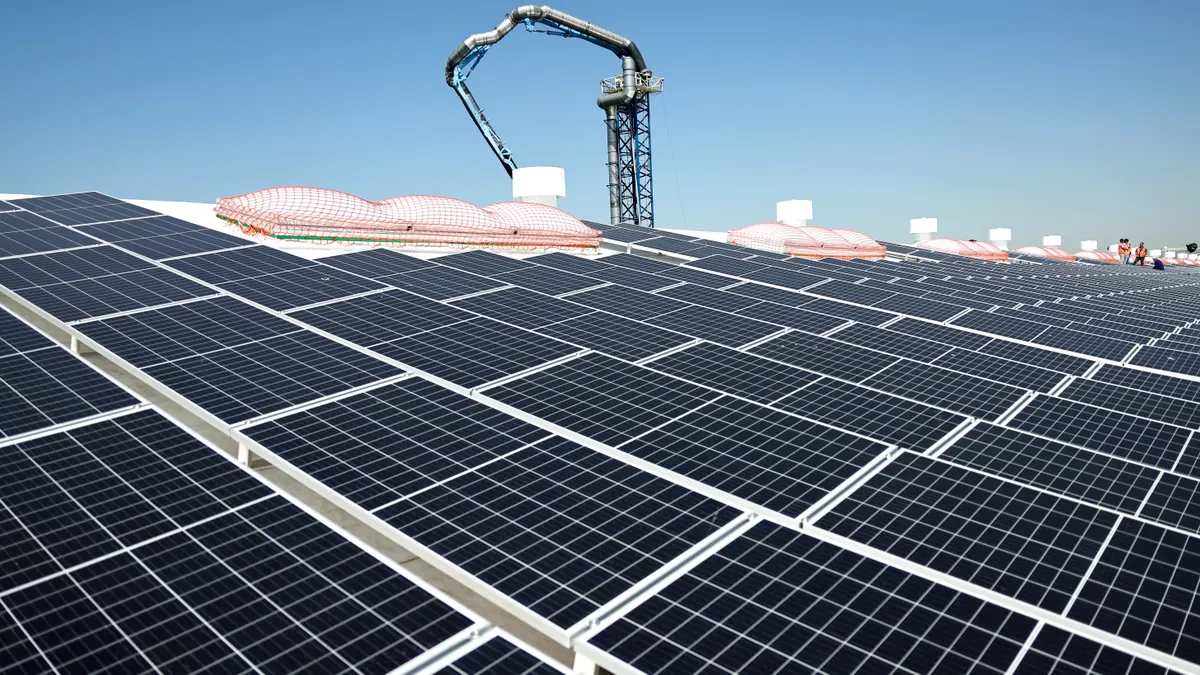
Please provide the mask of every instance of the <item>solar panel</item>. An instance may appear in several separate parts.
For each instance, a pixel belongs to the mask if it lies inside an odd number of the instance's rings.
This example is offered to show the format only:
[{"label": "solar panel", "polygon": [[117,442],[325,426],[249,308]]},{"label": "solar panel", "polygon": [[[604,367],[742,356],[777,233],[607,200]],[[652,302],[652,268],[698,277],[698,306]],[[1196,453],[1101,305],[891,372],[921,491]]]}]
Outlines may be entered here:
[{"label": "solar panel", "polygon": [[828,379],[823,379],[776,402],[774,406],[847,430],[856,432],[871,438],[918,451],[925,451],[967,420],[964,416],[855,385]]},{"label": "solar panel", "polygon": [[0,284],[15,290],[48,285],[61,282],[70,282],[138,270],[153,268],[154,265],[110,246],[89,248],[4,260],[0,260]]},{"label": "solar panel", "polygon": [[214,290],[167,270],[157,268],[104,276],[96,278],[23,289],[16,292],[23,298],[61,321],[73,321],[171,303],[215,294]]},{"label": "solar panel", "polygon": [[1079,379],[1074,381],[1058,394],[1061,397],[1105,408],[1190,428],[1200,427],[1200,407],[1192,402],[1096,381]]},{"label": "solar panel", "polygon": [[748,351],[820,373],[854,381],[861,380],[898,361],[897,358],[857,346],[798,332],[791,332],[754,347]]},{"label": "solar panel", "polygon": [[1113,513],[909,453],[902,453],[817,521],[817,526],[833,533],[1056,613],[1065,610],[1118,517]]},{"label": "solar panel", "polygon": [[1057,673],[1070,674],[1101,673],[1105,674],[1134,673],[1149,675],[1171,675],[1175,672],[1114,648],[1045,623],[1013,672],[1016,675],[1041,675],[1045,673]]},{"label": "solar panel", "polygon": [[263,339],[303,330],[301,327],[230,297],[217,297],[198,301],[77,324],[75,328],[94,341],[139,368],[200,354],[246,345]]},{"label": "solar panel", "polygon": [[454,306],[517,326],[532,329],[592,313],[593,309],[521,288],[510,288],[454,301]]},{"label": "solar panel", "polygon": [[685,552],[740,514],[737,510],[562,438],[556,438],[517,452],[376,511],[379,518],[561,628],[569,628]]},{"label": "solar panel", "polygon": [[587,258],[560,252],[553,252],[524,259],[528,262],[581,275],[600,269],[602,264],[593,258]]},{"label": "solar panel", "polygon": [[384,284],[349,273],[323,266],[313,266],[224,283],[218,285],[229,292],[274,310],[281,311],[386,288]]},{"label": "solar panel", "polygon": [[769,267],[742,275],[746,279],[763,283],[795,290],[805,289],[827,281],[830,277],[817,274],[813,274],[776,267]]},{"label": "solar panel", "polygon": [[615,444],[628,440],[719,397],[716,393],[698,385],[681,381],[639,366],[633,365],[596,353],[591,353],[487,390],[487,396],[525,412],[604,443]]},{"label": "solar panel", "polygon": [[466,388],[472,388],[582,351],[578,347],[519,328],[480,317],[375,346],[372,350],[412,367]]},{"label": "solar panel", "polygon": [[15,232],[0,232],[0,257],[24,255],[95,245],[96,241],[85,235],[65,227],[48,227]]},{"label": "solar panel", "polygon": [[251,351],[232,348],[148,367],[144,372],[225,423],[233,424],[378,381],[403,374],[399,368],[313,333],[302,331],[259,341]]},{"label": "solar panel", "polygon": [[598,261],[602,263],[624,267],[648,273],[654,273],[675,268],[675,265],[646,257],[623,253],[620,254],[612,255],[598,258]]},{"label": "solar panel", "polygon": [[1183,351],[1155,346],[1149,346],[1141,349],[1130,361],[1131,365],[1194,376],[1200,375],[1200,353]]},{"label": "solar panel", "polygon": [[1200,533],[1200,481],[1170,473],[1163,472],[1159,481],[1150,494],[1138,515],[1142,518],[1151,520],[1191,532]]},{"label": "solar panel", "polygon": [[799,307],[812,302],[814,298],[795,292],[756,283],[744,282],[725,288],[726,291],[790,307]]},{"label": "solar panel", "polygon": [[607,355],[630,361],[637,361],[658,353],[695,341],[692,337],[603,312],[595,312],[539,328],[537,332],[586,347]]},{"label": "solar panel", "polygon": [[40,229],[63,229],[61,225],[36,214],[22,211],[0,213],[0,233],[7,234]]},{"label": "solar panel", "polygon": [[897,318],[895,314],[821,298],[817,298],[803,305],[804,309],[815,312],[877,326]]},{"label": "solar panel", "polygon": [[760,270],[768,269],[768,266],[757,262],[742,260],[722,253],[686,263],[688,267],[741,277]]},{"label": "solar panel", "polygon": [[636,320],[642,320],[689,307],[687,303],[662,296],[619,286],[607,286],[569,296],[571,302]]},{"label": "solar panel", "polygon": [[254,246],[227,251],[210,253],[176,260],[165,261],[165,265],[208,283],[217,284],[314,266],[316,262],[267,246]]},{"label": "solar panel", "polygon": [[83,363],[64,349],[45,349],[10,355],[0,359],[0,438],[9,437],[137,405],[136,399],[96,370]]},{"label": "solar panel", "polygon": [[603,281],[568,272],[550,267],[536,266],[530,266],[520,270],[494,275],[495,280],[548,295],[558,295],[594,287],[600,285]]},{"label": "solar panel", "polygon": [[748,318],[731,315],[717,310],[698,306],[691,306],[668,314],[645,319],[648,323],[720,344],[732,347],[739,347],[764,338],[783,330],[779,326]]},{"label": "solar panel", "polygon": [[465,252],[442,256],[433,259],[437,264],[446,266],[479,275],[488,276],[524,269],[530,267],[530,263],[482,250],[471,250]]},{"label": "solar panel", "polygon": [[45,335],[17,317],[5,310],[0,310],[0,358],[15,353],[28,352],[57,345]]},{"label": "solar panel", "polygon": [[155,211],[122,202],[117,203],[61,210],[41,211],[42,215],[63,225],[71,226],[158,215]]},{"label": "solar panel", "polygon": [[652,249],[658,251],[662,251],[670,253],[679,253],[697,248],[697,243],[690,241],[668,237],[657,237],[648,239],[636,241],[636,245]]},{"label": "solar panel", "polygon": [[945,321],[968,309],[965,305],[954,304],[906,295],[900,294],[872,304],[873,307],[907,315],[924,318],[935,321]]},{"label": "solar panel", "polygon": [[967,313],[952,320],[951,324],[985,332],[990,334],[1004,336],[1019,340],[1031,340],[1047,330],[1047,323],[1027,321],[1000,314],[972,310]]},{"label": "solar panel", "polygon": [[341,270],[369,278],[378,280],[388,276],[437,266],[432,262],[384,248],[374,248],[369,250],[323,257],[318,262]]},{"label": "solar panel", "polygon": [[505,286],[503,282],[448,267],[437,266],[426,268],[385,278],[386,284],[435,300],[442,300],[459,297]]},{"label": "solar panel", "polygon": [[549,432],[421,378],[408,379],[243,429],[242,434],[339,494],[368,510],[377,509],[416,491],[545,438]]},{"label": "solar panel", "polygon": [[657,272],[658,275],[679,281],[684,281],[695,285],[719,289],[738,283],[738,280],[682,266],[678,266],[668,270]]},{"label": "solar panel", "polygon": [[[215,231],[171,216],[154,216],[144,218],[99,224],[80,226],[75,229],[107,242],[119,242],[136,239],[195,232],[217,232]],[[245,244],[252,243],[244,239],[237,239]]]},{"label": "solar panel", "polygon": [[1079,403],[1044,395],[1038,395],[1009,422],[1009,426],[1084,447],[1166,469],[1172,468],[1188,440],[1189,432],[1183,428]]},{"label": "solar panel", "polygon": [[121,201],[98,192],[90,191],[91,192],[69,193],[49,196],[11,199],[7,200],[15,207],[24,208],[35,213],[108,204],[123,204]]},{"label": "solar panel", "polygon": [[136,239],[118,242],[120,247],[138,254],[157,260],[181,256],[191,255],[254,245],[250,241],[221,232],[211,231],[198,231],[185,233]]},{"label": "solar panel", "polygon": [[0,199],[0,212],[4,212],[12,210],[16,210],[16,207]]},{"label": "solar panel", "polygon": [[985,422],[975,426],[937,457],[942,459],[981,470],[991,474],[1116,510],[1132,514],[1136,512],[1161,472],[1148,467]]},{"label": "solar panel", "polygon": [[947,326],[905,317],[887,327],[891,330],[971,350],[977,349],[992,340],[992,338]]},{"label": "solar panel", "polygon": [[834,334],[833,339],[873,349],[890,354],[923,361],[931,361],[950,350],[950,346],[882,328],[860,324],[854,324]]},{"label": "solar panel", "polygon": [[472,313],[401,290],[390,290],[380,293],[376,293],[291,312],[289,316],[356,344],[368,347],[474,318]]},{"label": "solar panel", "polygon": [[1035,343],[1087,355],[1119,362],[1124,359],[1138,343],[1096,336],[1083,332],[1052,326],[1042,334],[1033,339]]},{"label": "solar panel", "polygon": [[606,265],[597,270],[588,272],[587,276],[599,282],[608,282],[632,289],[651,291],[679,284],[679,280],[655,273],[649,273],[626,267],[611,265]]},{"label": "solar panel", "polygon": [[808,292],[815,295],[866,305],[870,305],[884,300],[896,294],[890,291],[883,291],[865,286],[835,279],[819,286],[812,288]]},{"label": "solar panel", "polygon": [[1094,360],[1053,351],[1034,346],[1000,340],[995,340],[983,346],[979,351],[996,356],[1072,375],[1081,375],[1096,365]]},{"label": "solar panel", "polygon": [[1140,390],[1200,403],[1200,382],[1179,377],[1106,364],[1089,377],[1095,380],[1106,382],[1128,388]]},{"label": "solar panel", "polygon": [[938,366],[1035,391],[1048,392],[1055,388],[1065,377],[1063,373],[999,357],[956,348],[937,359],[932,365]]},{"label": "solar panel", "polygon": [[1197,585],[1195,570],[1200,569],[1200,539],[1131,519],[1124,519],[1118,526],[1067,615],[1070,618],[1188,661],[1200,662],[1200,635],[1189,628],[1195,621]]},{"label": "solar panel", "polygon": [[815,334],[821,334],[846,324],[848,320],[840,318],[808,311],[802,308],[789,307],[770,302],[761,302],[735,312],[736,314]]},{"label": "solar panel", "polygon": [[773,523],[762,522],[587,641],[642,672],[804,673],[1004,673],[1038,622],[1033,619]]},{"label": "solar panel", "polygon": [[913,361],[901,361],[864,381],[870,387],[982,419],[994,419],[1000,417],[1028,392],[1024,389]]},{"label": "solar panel", "polygon": [[645,364],[649,368],[670,374],[723,391],[763,403],[770,403],[821,378],[821,376],[736,350],[706,342],[702,342],[681,351],[674,352]]}]

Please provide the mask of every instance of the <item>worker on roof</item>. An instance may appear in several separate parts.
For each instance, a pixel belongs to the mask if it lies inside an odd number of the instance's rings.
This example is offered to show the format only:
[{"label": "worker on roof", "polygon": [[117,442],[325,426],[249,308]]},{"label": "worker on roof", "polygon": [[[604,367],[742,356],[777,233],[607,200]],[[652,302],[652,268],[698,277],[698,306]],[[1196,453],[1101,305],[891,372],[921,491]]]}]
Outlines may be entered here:
[{"label": "worker on roof", "polygon": [[1124,238],[1119,240],[1118,251],[1121,263],[1122,264],[1129,264],[1129,261],[1131,249],[1130,243],[1128,238]]},{"label": "worker on roof", "polygon": [[1165,270],[1165,265],[1161,258],[1155,258],[1153,264],[1153,268],[1156,270]]},{"label": "worker on roof", "polygon": [[1140,242],[1134,253],[1135,259],[1134,264],[1144,266],[1147,253],[1144,242]]}]

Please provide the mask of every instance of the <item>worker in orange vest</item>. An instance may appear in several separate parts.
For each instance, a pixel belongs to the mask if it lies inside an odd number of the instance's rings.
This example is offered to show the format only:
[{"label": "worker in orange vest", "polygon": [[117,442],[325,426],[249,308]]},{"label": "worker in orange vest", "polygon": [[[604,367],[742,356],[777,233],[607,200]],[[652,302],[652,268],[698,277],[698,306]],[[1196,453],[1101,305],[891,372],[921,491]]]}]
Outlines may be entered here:
[{"label": "worker in orange vest", "polygon": [[1129,262],[1131,247],[1128,239],[1121,239],[1118,245],[1118,251],[1121,263],[1122,264],[1129,264]]},{"label": "worker in orange vest", "polygon": [[1135,260],[1134,264],[1145,266],[1145,258],[1147,254],[1147,250],[1145,247],[1144,242],[1140,242],[1139,245],[1135,251]]}]

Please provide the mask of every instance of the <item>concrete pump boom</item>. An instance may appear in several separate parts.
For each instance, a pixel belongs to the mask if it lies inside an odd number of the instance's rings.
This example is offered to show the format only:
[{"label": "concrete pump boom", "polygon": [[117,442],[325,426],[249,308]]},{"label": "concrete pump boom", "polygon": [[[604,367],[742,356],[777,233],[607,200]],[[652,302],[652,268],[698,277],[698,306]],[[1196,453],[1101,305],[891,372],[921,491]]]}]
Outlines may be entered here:
[{"label": "concrete pump boom", "polygon": [[653,227],[653,205],[649,111],[649,95],[662,91],[662,79],[653,76],[635,43],[627,38],[573,16],[547,6],[526,5],[513,9],[494,30],[472,35],[456,48],[446,62],[445,76],[447,84],[454,88],[475,124],[510,176],[517,166],[511,152],[499,137],[466,85],[466,79],[489,49],[521,23],[531,32],[583,39],[608,49],[622,59],[622,74],[602,81],[603,93],[596,103],[606,114],[609,185],[610,219],[612,223],[631,222]]}]

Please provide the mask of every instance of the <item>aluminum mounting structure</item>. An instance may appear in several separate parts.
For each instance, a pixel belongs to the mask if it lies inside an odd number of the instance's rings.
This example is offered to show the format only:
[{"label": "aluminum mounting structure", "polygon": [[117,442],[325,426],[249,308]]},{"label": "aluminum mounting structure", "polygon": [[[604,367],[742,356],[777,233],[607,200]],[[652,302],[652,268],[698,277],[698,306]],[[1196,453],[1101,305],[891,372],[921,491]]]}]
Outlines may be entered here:
[{"label": "aluminum mounting structure", "polygon": [[622,74],[601,80],[602,94],[596,104],[605,111],[608,157],[610,222],[654,226],[650,112],[649,96],[663,90],[663,79],[650,71],[635,43],[627,38],[573,16],[547,6],[526,5],[517,8],[508,14],[494,30],[472,35],[456,48],[446,62],[446,83],[454,88],[477,127],[510,176],[517,166],[511,152],[497,134],[466,85],[466,80],[488,49],[521,23],[529,31],[564,37],[583,39],[610,50],[622,59]]}]

